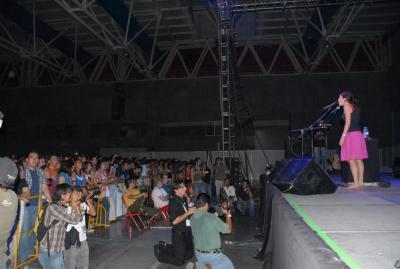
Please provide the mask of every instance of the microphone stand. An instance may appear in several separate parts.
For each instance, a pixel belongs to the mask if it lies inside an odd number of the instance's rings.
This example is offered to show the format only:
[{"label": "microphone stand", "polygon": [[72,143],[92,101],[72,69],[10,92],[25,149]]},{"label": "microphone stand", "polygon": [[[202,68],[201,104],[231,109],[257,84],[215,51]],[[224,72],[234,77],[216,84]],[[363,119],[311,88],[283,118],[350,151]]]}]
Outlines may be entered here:
[{"label": "microphone stand", "polygon": [[310,132],[311,136],[311,154],[313,157],[313,130],[317,128],[315,127],[321,124],[320,123],[331,115],[335,110],[335,113],[338,109],[338,107],[337,106],[333,106],[329,109],[328,109],[322,113],[320,117],[309,126],[303,129],[302,129],[301,133],[297,138],[296,140],[302,139],[302,157],[304,157],[304,153],[303,146],[304,135]]}]

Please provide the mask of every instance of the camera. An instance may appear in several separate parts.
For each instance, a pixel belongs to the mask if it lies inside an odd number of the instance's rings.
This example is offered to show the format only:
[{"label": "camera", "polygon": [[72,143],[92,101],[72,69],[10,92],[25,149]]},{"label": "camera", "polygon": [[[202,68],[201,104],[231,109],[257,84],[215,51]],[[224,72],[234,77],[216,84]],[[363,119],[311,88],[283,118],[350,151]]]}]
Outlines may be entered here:
[{"label": "camera", "polygon": [[219,203],[218,204],[216,212],[219,215],[217,216],[222,216],[224,215],[223,210],[223,209],[230,210],[231,207],[229,202],[228,200],[224,200]]},{"label": "camera", "polygon": [[98,187],[93,187],[89,188],[87,187],[83,187],[84,190],[83,195],[81,200],[82,202],[93,198],[93,197],[101,194],[101,189]]}]

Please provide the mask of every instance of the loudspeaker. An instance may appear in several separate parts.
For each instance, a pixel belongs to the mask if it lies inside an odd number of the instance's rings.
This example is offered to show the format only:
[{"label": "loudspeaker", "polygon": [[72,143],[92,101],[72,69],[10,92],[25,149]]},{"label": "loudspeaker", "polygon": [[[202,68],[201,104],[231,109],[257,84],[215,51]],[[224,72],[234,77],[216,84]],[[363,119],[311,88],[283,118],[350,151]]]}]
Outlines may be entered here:
[{"label": "loudspeaker", "polygon": [[272,183],[283,192],[302,195],[323,194],[328,194],[336,192],[337,187],[325,172],[321,169],[319,165],[314,162],[312,158],[307,157],[305,158],[293,158],[286,161],[281,170],[276,172],[276,175]]}]

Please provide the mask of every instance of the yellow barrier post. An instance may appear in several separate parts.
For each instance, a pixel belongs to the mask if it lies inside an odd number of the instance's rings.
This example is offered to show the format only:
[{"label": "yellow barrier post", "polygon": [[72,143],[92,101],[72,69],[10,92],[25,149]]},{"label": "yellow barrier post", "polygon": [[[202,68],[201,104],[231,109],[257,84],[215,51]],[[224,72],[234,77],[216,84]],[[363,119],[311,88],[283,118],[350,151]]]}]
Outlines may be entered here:
[{"label": "yellow barrier post", "polygon": [[[32,255],[30,255],[31,257],[24,261],[22,261],[19,265],[18,262],[18,254],[20,235],[20,226],[18,223],[16,230],[16,234],[14,248],[14,260],[13,267],[14,269],[18,269],[23,267],[33,262],[37,259],[38,259],[39,247],[39,243],[36,239],[35,241],[35,253]],[[29,200],[36,199],[40,200],[38,202],[38,210],[37,212],[35,224],[30,231],[30,234],[34,232],[34,228],[39,220],[38,217],[40,213],[42,206],[42,202],[39,195],[34,195],[36,196],[31,196],[27,198]],[[22,220],[21,224],[24,221]]]},{"label": "yellow barrier post", "polygon": [[[108,213],[106,209],[102,204],[102,197],[100,196],[98,200],[97,208],[97,212],[96,219],[94,226],[97,227],[105,228],[108,227],[107,222],[106,224],[108,218],[107,213]],[[103,213],[104,215],[104,224],[102,220],[103,218]]]}]

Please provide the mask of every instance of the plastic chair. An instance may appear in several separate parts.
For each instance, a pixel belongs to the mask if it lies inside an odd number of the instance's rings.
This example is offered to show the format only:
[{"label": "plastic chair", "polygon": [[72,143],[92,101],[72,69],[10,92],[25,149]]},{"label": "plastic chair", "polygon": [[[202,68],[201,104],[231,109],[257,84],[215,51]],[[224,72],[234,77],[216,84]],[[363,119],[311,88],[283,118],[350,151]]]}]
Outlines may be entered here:
[{"label": "plastic chair", "polygon": [[161,217],[165,224],[169,224],[169,215],[168,210],[169,212],[169,206],[167,205],[161,208],[159,208],[160,214]]},{"label": "plastic chair", "polygon": [[146,224],[144,222],[142,218],[142,213],[140,212],[133,212],[129,211],[129,206],[128,208],[123,198],[122,199],[123,205],[126,209],[126,212],[125,217],[128,221],[128,228],[129,236],[131,239],[132,231],[132,224],[133,222],[140,233],[142,230],[142,229],[146,228]]}]

